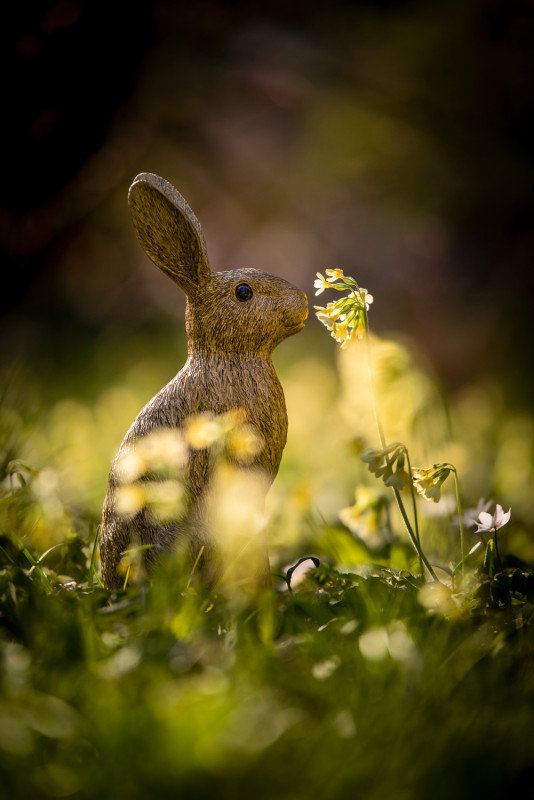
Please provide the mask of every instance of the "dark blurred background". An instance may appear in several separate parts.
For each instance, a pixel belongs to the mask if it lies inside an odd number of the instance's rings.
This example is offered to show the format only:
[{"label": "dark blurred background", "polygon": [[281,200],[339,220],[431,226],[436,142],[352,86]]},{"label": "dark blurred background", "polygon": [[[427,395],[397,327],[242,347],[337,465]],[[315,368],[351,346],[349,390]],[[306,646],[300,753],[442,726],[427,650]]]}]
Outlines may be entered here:
[{"label": "dark blurred background", "polygon": [[512,407],[530,407],[534,345],[530,326],[534,241],[533,210],[534,190],[534,4],[512,0],[458,0],[454,2],[276,2],[160,2],[55,2],[12,5],[10,21],[2,25],[3,155],[0,188],[0,230],[4,269],[1,340],[4,361],[74,361],[84,341],[142,330],[159,317],[180,318],[184,298],[146,258],[135,241],[126,201],[128,187],[137,172],[154,171],[171,181],[185,195],[203,225],[213,269],[253,265],[289,278],[311,294],[315,271],[340,266],[376,296],[371,321],[377,331],[400,331],[415,338],[432,361],[445,387],[453,389],[485,373],[499,380]]}]

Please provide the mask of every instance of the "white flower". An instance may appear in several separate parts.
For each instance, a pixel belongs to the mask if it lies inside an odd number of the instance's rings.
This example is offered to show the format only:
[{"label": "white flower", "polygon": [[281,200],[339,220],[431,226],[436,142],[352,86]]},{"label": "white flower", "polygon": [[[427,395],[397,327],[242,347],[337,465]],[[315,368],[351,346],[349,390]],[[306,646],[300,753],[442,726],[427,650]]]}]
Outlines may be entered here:
[{"label": "white flower", "polygon": [[478,517],[478,520],[474,522],[477,526],[476,533],[496,531],[503,527],[509,520],[511,516],[511,509],[505,513],[501,505],[497,504],[493,515],[485,511],[481,512]]},{"label": "white flower", "polygon": [[342,269],[337,268],[335,269],[326,269],[327,278],[327,282],[332,283],[338,280],[343,280],[345,277]]},{"label": "white flower", "polygon": [[326,289],[331,288],[329,283],[324,277],[321,273],[317,272],[317,278],[314,282],[314,286],[317,290],[314,295],[319,295]]},{"label": "white flower", "polygon": [[[469,508],[465,509],[462,515],[463,524],[468,526],[477,524],[477,519],[481,512],[487,512],[491,505],[492,500],[486,500],[483,498],[479,498],[476,508]],[[453,520],[458,523],[458,515]]]}]

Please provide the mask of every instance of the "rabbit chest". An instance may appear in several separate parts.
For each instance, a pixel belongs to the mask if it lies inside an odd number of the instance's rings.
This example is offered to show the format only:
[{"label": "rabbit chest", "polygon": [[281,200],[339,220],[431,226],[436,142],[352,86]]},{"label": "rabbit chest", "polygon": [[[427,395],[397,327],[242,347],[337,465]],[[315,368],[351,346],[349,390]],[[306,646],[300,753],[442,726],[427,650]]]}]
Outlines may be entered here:
[{"label": "rabbit chest", "polygon": [[[288,423],[284,394],[271,360],[240,355],[220,357],[212,355],[199,358],[190,356],[183,368],[178,374],[149,405],[147,418],[156,424],[182,426],[187,417],[204,412],[220,414],[237,409],[244,409],[246,421],[257,431],[263,446],[255,458],[255,464],[265,470],[273,480],[277,473],[286,441]],[[172,409],[172,420],[167,417]]]}]

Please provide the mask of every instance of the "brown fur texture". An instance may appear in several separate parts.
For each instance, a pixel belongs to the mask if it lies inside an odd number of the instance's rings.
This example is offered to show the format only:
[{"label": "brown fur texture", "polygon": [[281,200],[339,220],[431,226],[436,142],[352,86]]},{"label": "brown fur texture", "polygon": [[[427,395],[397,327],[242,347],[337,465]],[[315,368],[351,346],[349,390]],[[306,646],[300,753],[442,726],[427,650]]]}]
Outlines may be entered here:
[{"label": "brown fur texture", "polygon": [[[306,295],[286,281],[258,270],[241,269],[212,273],[209,267],[204,239],[198,221],[186,202],[175,188],[158,176],[146,173],[137,176],[130,189],[129,202],[137,235],[146,255],[184,290],[187,296],[186,325],[188,340],[188,358],[183,368],[142,410],[127,433],[111,469],[103,513],[100,541],[103,581],[108,588],[119,589],[125,580],[118,570],[122,554],[133,543],[153,546],[146,551],[145,560],[149,570],[162,552],[171,551],[178,541],[185,542],[193,560],[202,552],[201,566],[209,584],[222,572],[216,545],[203,518],[203,507],[212,472],[212,459],[209,449],[189,449],[185,477],[188,493],[188,510],[182,521],[164,524],[157,522],[142,510],[132,518],[117,513],[115,492],[119,481],[118,469],[121,459],[133,450],[141,438],[158,429],[181,429],[187,417],[204,412],[220,414],[239,408],[263,444],[250,467],[263,471],[268,487],[277,473],[287,437],[287,416],[283,391],[271,360],[272,351],[283,339],[301,330],[307,315]],[[244,282],[252,289],[252,298],[242,302],[236,295],[236,287]],[[268,584],[269,566],[265,547],[261,580]]]}]

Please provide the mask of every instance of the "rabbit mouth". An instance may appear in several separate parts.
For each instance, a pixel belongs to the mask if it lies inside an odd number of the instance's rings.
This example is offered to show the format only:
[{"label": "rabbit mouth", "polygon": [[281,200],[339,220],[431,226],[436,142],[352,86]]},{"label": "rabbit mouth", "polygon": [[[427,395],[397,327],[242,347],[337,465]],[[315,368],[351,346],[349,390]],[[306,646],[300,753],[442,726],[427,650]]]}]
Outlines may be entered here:
[{"label": "rabbit mouth", "polygon": [[283,324],[284,322],[286,337],[300,331],[305,327],[305,322],[308,316],[307,298],[303,293],[298,299],[298,302],[294,302],[291,307],[286,309],[282,316]]},{"label": "rabbit mouth", "polygon": [[291,335],[296,333],[302,330],[305,326],[305,321],[300,322],[291,324],[286,323],[286,335]]},{"label": "rabbit mouth", "polygon": [[296,324],[291,325],[287,326],[289,330],[297,332],[298,331],[302,330],[305,326],[305,322],[303,321]]}]

